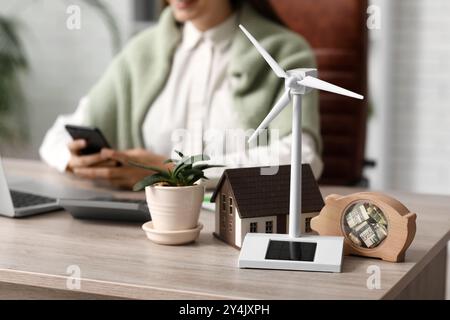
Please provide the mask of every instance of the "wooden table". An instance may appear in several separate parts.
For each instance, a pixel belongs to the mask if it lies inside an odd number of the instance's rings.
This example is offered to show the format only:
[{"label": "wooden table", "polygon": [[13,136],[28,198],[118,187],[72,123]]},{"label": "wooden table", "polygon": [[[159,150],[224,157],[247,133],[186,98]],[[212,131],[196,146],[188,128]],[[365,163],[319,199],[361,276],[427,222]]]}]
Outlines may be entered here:
[{"label": "wooden table", "polygon": [[[214,216],[212,212],[202,212],[201,219],[205,227],[196,243],[184,246],[161,246],[148,241],[140,225],[112,222],[75,220],[67,212],[58,212],[21,219],[0,218],[0,298],[105,298],[168,299],[376,299],[419,298],[442,299],[445,293],[445,278],[446,244],[450,237],[450,197],[408,194],[394,191],[392,195],[403,201],[408,208],[418,214],[416,238],[408,250],[405,263],[389,263],[374,259],[344,257],[342,274],[238,269],[237,262],[239,252],[213,237]],[[9,174],[40,179],[60,185],[92,188],[92,184],[58,174],[39,162],[7,159],[3,162]],[[68,266],[79,266],[81,273],[80,289],[68,289]],[[367,289],[370,266],[378,266],[381,272],[381,289]],[[322,191],[324,195],[332,193],[347,194],[358,190],[352,189],[324,187]],[[143,194],[121,193],[121,196],[139,197]]]}]

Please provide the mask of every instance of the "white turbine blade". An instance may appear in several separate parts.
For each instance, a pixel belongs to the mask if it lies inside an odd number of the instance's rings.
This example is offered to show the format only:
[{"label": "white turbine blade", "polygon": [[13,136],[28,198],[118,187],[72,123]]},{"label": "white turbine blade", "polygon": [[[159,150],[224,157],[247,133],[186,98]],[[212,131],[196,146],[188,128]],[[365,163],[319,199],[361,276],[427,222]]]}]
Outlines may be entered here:
[{"label": "white turbine blade", "polygon": [[277,102],[266,117],[248,140],[248,143],[252,142],[255,138],[259,135],[260,131],[266,129],[272,120],[289,104],[290,100],[290,90],[288,89]]},{"label": "white turbine blade", "polygon": [[298,82],[301,85],[311,88],[317,89],[334,93],[362,100],[364,98],[363,96],[348,90],[340,87],[319,79],[309,76],[307,76],[302,80]]},{"label": "white turbine blade", "polygon": [[249,39],[263,57],[278,77],[282,78],[286,78],[287,76],[286,72],[279,65],[270,55],[259,43],[247,30],[244,26],[240,24],[239,26],[240,28]]}]

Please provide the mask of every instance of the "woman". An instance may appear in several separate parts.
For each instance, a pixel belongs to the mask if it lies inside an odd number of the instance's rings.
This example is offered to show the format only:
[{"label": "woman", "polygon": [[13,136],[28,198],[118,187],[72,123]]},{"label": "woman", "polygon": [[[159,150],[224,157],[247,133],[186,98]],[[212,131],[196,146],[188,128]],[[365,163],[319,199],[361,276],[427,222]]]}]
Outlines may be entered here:
[{"label": "woman", "polygon": [[[187,154],[191,154],[212,151],[225,152],[225,156],[218,161],[230,166],[249,165],[251,159],[258,159],[256,164],[262,164],[261,157],[273,164],[290,162],[291,109],[287,108],[269,127],[271,134],[279,136],[266,146],[258,146],[245,153],[241,143],[230,142],[229,133],[242,132],[246,135],[262,121],[284,89],[283,81],[276,77],[256,50],[237,27],[241,22],[285,69],[315,66],[314,55],[303,38],[260,16],[246,1],[226,0],[167,0],[169,7],[164,10],[157,25],[137,35],[115,59],[101,79],[81,102],[74,115],[59,118],[47,134],[40,150],[41,157],[48,163],[62,171],[69,171],[82,178],[106,181],[116,187],[128,188],[149,172],[126,165],[131,160],[164,167],[163,161],[177,148]],[[322,165],[319,154],[321,146],[319,131],[317,92],[304,96],[303,119],[303,159],[311,164],[316,175],[320,175]],[[71,141],[63,129],[66,123],[99,127],[115,149],[105,149],[97,154],[84,156],[78,154],[85,146],[85,140]],[[215,135],[220,137],[206,147],[207,139]],[[123,166],[114,166],[115,161],[121,162]],[[277,140],[277,149],[271,148]]]}]

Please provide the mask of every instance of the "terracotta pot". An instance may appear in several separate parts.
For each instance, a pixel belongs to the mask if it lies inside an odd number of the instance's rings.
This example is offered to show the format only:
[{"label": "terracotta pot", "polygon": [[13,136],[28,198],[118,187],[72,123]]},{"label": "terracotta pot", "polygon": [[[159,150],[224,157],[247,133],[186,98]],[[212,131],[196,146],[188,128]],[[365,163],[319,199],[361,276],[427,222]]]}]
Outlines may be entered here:
[{"label": "terracotta pot", "polygon": [[149,186],[145,188],[146,197],[152,219],[153,225],[156,230],[167,231],[171,231],[193,229],[198,226],[199,216],[204,196],[205,189],[203,185],[195,185],[193,186],[178,187],[158,186]]}]

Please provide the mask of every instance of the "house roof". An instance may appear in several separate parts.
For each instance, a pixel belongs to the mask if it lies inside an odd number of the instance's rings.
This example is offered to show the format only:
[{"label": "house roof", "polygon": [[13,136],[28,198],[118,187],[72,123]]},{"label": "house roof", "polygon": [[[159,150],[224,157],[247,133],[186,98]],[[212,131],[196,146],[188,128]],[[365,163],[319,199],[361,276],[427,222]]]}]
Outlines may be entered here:
[{"label": "house roof", "polygon": [[[289,213],[290,183],[290,165],[279,166],[278,174],[272,175],[261,175],[261,167],[229,169],[225,170],[210,201],[214,202],[224,182],[229,181],[238,211],[241,218],[261,217]],[[320,211],[324,205],[323,199],[309,164],[302,164],[302,213],[316,212]]]}]

